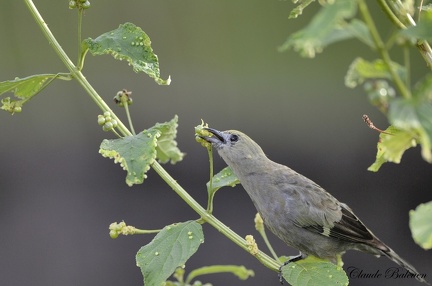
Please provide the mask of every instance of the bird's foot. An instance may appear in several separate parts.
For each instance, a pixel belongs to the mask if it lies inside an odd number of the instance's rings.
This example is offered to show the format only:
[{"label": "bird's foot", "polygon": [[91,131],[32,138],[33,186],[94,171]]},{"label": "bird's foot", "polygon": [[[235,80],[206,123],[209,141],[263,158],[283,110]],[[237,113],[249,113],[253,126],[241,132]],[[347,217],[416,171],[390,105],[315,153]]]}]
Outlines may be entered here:
[{"label": "bird's foot", "polygon": [[283,283],[282,271],[282,267],[283,267],[292,262],[295,262],[304,258],[303,254],[302,253],[298,254],[300,255],[294,256],[288,260],[283,263],[279,268],[278,277],[279,277],[279,281],[282,285]]}]

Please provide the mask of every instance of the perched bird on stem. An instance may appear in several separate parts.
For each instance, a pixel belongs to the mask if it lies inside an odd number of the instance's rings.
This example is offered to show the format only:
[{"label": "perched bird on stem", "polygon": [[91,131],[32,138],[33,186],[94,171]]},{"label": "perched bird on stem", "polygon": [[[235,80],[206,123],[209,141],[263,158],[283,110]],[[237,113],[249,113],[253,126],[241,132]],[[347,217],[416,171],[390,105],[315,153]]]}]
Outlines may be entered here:
[{"label": "perched bird on stem", "polygon": [[417,270],[376,237],[359,219],[346,204],[340,202],[316,183],[286,166],[277,163],[267,158],[260,146],[245,134],[237,130],[221,131],[210,128],[204,128],[214,136],[199,136],[211,144],[235,174],[250,197],[268,229],[288,245],[300,251],[300,255],[289,261],[295,261],[310,255],[336,262],[338,256],[351,249],[357,250],[379,256],[384,255],[408,271],[419,281],[427,283],[423,275],[419,274]]}]

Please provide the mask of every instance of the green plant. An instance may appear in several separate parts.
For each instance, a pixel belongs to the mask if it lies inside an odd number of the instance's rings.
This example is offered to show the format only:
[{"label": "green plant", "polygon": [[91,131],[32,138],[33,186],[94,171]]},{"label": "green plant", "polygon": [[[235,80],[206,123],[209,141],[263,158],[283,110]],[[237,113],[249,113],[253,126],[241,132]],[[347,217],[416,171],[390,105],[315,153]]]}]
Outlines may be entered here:
[{"label": "green plant", "polygon": [[[105,140],[101,143],[100,152],[103,156],[114,159],[127,172],[126,183],[130,186],[143,183],[148,169],[153,168],[170,187],[199,215],[199,219],[167,226],[161,230],[140,230],[122,223],[114,223],[110,225],[110,237],[115,238],[119,235],[158,233],[152,242],[142,248],[137,254],[137,263],[142,271],[146,285],[159,285],[175,272],[177,268],[182,266],[204,241],[201,224],[208,223],[248,252],[249,247],[246,241],[212,215],[209,209],[213,199],[209,199],[208,211],[197,203],[165,170],[160,163],[170,162],[174,164],[182,159],[184,155],[178,148],[175,140],[177,131],[177,116],[165,123],[159,123],[136,134],[132,122],[128,106],[132,103],[131,92],[126,90],[119,91],[113,101],[120,107],[124,108],[129,122],[129,128],[126,127],[116,114],[96,91],[83,75],[82,71],[87,53],[94,55],[111,54],[115,59],[127,61],[135,72],[143,72],[153,78],[158,85],[170,85],[170,79],[161,79],[158,58],[154,53],[148,35],[138,27],[131,23],[121,24],[117,29],[105,33],[94,39],[81,40],[81,25],[83,12],[91,7],[90,1],[75,0],[69,1],[69,8],[78,11],[78,31],[79,53],[77,63],[73,63],[50,30],[37,9],[32,0],[24,0],[27,6],[45,36],[69,71],[68,73],[42,74],[0,82],[0,93],[13,92],[16,98],[4,97],[0,108],[13,114],[22,112],[23,106],[56,79],[65,80],[76,80],[83,88],[103,113],[98,116],[97,122],[104,131],[110,131],[120,138]],[[197,276],[211,273],[226,272],[232,273],[245,280],[254,273],[242,267],[233,265],[223,266],[218,265],[200,268],[190,273],[184,282],[178,269],[176,273],[177,282],[171,282],[177,285],[188,285]],[[253,254],[267,267],[277,270],[279,263],[261,251]],[[162,264],[164,271],[160,271]],[[197,281],[193,285],[200,285]]]},{"label": "green plant", "polygon": [[[277,272],[282,260],[270,248],[273,258],[258,250],[253,237],[242,238],[212,215],[214,195],[219,188],[239,183],[228,168],[213,176],[212,151],[208,149],[210,161],[210,180],[207,185],[208,201],[206,209],[200,205],[166,172],[161,163],[175,163],[183,159],[184,154],[177,148],[176,137],[178,118],[146,128],[143,132],[135,133],[129,109],[132,94],[126,90],[119,91],[114,100],[121,107],[125,109],[129,123],[129,128],[125,125],[86,79],[82,71],[87,53],[94,55],[110,54],[116,59],[127,61],[135,72],[144,72],[154,79],[158,85],[169,85],[170,79],[161,79],[158,60],[152,49],[150,39],[145,32],[133,24],[127,23],[94,39],[81,40],[81,25],[83,12],[91,7],[89,1],[69,1],[69,8],[76,9],[78,16],[78,61],[74,63],[60,45],[31,0],[24,0],[40,28],[68,70],[68,73],[42,74],[1,82],[0,93],[13,92],[16,98],[4,97],[0,108],[13,114],[21,112],[25,104],[54,80],[76,80],[100,109],[102,114],[98,115],[98,123],[104,131],[112,131],[118,139],[106,139],[101,143],[100,153],[120,164],[127,171],[126,181],[128,185],[141,184],[146,178],[146,173],[151,167],[198,215],[198,219],[166,226],[161,230],[139,230],[122,222],[110,224],[110,236],[157,233],[153,241],[139,250],[136,259],[143,274],[146,285],[159,285],[173,274],[176,281],[167,281],[167,285],[200,285],[200,281],[192,281],[199,275],[220,272],[230,272],[245,280],[254,273],[241,266],[217,265],[192,270],[185,279],[182,267],[204,240],[201,224],[208,223],[246,251],[252,254],[268,268]],[[393,156],[401,157],[404,150],[414,141],[422,145],[424,158],[431,161],[428,119],[428,108],[423,109],[423,101],[429,102],[428,87],[429,80],[425,80],[412,92],[409,87],[409,67],[393,64],[379,38],[368,32],[374,27],[370,19],[353,19],[358,6],[363,16],[368,15],[364,1],[338,1],[333,4],[324,2],[322,11],[315,16],[309,29],[291,37],[281,49],[293,47],[310,56],[322,50],[325,46],[338,40],[356,37],[373,48],[376,44],[383,60],[370,62],[358,59],[354,62],[347,77],[347,85],[353,87],[374,78],[393,80],[402,100],[393,97],[393,88],[385,81],[369,82],[368,94],[374,104],[387,115],[394,126],[386,130],[392,137],[384,138],[385,133],[381,134],[380,150],[385,150],[377,159],[379,166],[386,161],[398,162]],[[285,267],[282,275],[293,285],[310,285],[300,281],[312,277],[323,277],[332,271],[331,280],[347,283],[346,275],[337,267],[327,262],[311,258]],[[403,48],[407,50],[411,37],[428,38],[428,29],[418,24],[419,29],[406,29]],[[416,43],[426,60],[431,59],[427,42],[421,41]],[[430,247],[430,232],[421,232],[421,241]],[[396,25],[408,26],[410,20],[400,19],[392,13]],[[428,208],[422,208],[420,220],[413,220],[413,224],[425,223],[423,212],[428,213]],[[413,113],[416,117],[400,118],[399,109],[408,110],[404,115]],[[154,270],[167,262],[170,255],[174,258],[163,271]],[[292,15],[297,15],[310,1],[303,1]],[[257,230],[265,239],[265,233],[258,217]],[[336,14],[335,21],[329,21],[329,12]],[[201,135],[203,124],[197,126],[195,132]],[[312,269],[309,274],[300,269]],[[380,95],[382,90],[386,90],[385,96]],[[390,117],[390,110],[395,110]],[[381,0],[382,5],[388,3]]]},{"label": "green plant", "polygon": [[[432,12],[431,5],[418,1],[384,0],[377,1],[382,10],[382,14],[386,15],[393,25],[394,29],[388,39],[384,40],[370,12],[370,4],[363,0],[352,1],[346,0],[337,1],[322,1],[322,7],[305,28],[291,35],[280,48],[280,50],[294,49],[305,57],[313,58],[326,47],[331,44],[349,39],[356,39],[377,53],[378,58],[374,60],[368,60],[358,57],[352,62],[345,77],[345,85],[351,89],[362,85],[371,104],[378,108],[387,118],[391,125],[387,129],[381,130],[375,127],[366,114],[363,118],[371,128],[380,132],[377,148],[376,161],[367,169],[376,173],[385,162],[400,163],[402,156],[407,149],[420,145],[423,159],[432,164],[432,73],[428,73],[412,85],[411,80],[410,52],[415,49],[422,56],[428,67],[432,69],[432,50],[428,42],[432,37]],[[432,202],[429,202],[410,212],[410,225],[414,240],[425,249],[430,249],[432,245],[432,235],[430,219],[432,215]],[[299,2],[298,6],[291,12],[290,18],[295,18],[302,14],[303,10],[314,1],[305,0]],[[403,55],[401,64],[392,59],[390,49],[400,49]]]}]

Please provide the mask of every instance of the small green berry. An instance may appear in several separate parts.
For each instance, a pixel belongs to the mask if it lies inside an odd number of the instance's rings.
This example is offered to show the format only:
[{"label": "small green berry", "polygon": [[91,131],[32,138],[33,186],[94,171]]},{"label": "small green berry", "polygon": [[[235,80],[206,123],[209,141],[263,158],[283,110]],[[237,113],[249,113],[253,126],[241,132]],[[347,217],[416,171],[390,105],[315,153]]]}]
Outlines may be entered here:
[{"label": "small green berry", "polygon": [[112,239],[116,239],[119,235],[119,233],[118,232],[114,230],[110,230],[109,234]]},{"label": "small green berry", "polygon": [[18,113],[22,112],[22,107],[20,106],[15,106],[13,109],[13,113]]},{"label": "small green berry", "polygon": [[98,125],[102,126],[103,125],[105,124],[106,120],[104,116],[102,115],[98,115]]},{"label": "small green berry", "polygon": [[111,116],[111,113],[109,111],[105,111],[103,115],[106,117],[109,116]]},{"label": "small green berry", "polygon": [[[84,1],[86,2],[82,3],[82,8],[85,9],[91,8],[90,7],[90,2],[88,1]],[[82,0],[80,1],[82,2]]]},{"label": "small green berry", "polygon": [[69,8],[72,9],[73,9],[77,7],[77,4],[75,0],[71,0],[70,2],[69,0]]},{"label": "small green berry", "polygon": [[103,131],[108,131],[112,130],[114,126],[113,125],[111,122],[106,122],[103,126]]}]

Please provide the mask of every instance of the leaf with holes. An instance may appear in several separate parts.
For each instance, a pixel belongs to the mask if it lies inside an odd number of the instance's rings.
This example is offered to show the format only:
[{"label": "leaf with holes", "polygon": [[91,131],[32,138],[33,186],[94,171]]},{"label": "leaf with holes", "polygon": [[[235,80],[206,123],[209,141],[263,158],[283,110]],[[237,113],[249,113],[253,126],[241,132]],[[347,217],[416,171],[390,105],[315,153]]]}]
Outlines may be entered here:
[{"label": "leaf with holes", "polygon": [[156,157],[156,149],[157,139],[160,135],[160,131],[156,130],[146,130],[134,136],[130,136],[122,138],[109,140],[106,139],[102,141],[99,152],[102,156],[114,159],[114,163],[119,163],[123,169],[127,171],[126,182],[129,186],[142,183],[146,177],[146,173],[150,168],[150,166],[154,161]]},{"label": "leaf with holes", "polygon": [[2,105],[1,109],[11,112],[11,113],[18,112],[25,103],[31,99],[42,90],[55,79],[58,78],[65,80],[70,80],[70,77],[58,74],[40,74],[22,78],[17,78],[8,81],[0,82],[0,95],[7,92],[13,92],[15,96],[21,100],[12,100],[8,97],[1,100]]},{"label": "leaf with holes", "polygon": [[177,134],[178,120],[177,114],[171,121],[163,123],[158,123],[149,130],[156,130],[160,131],[160,135],[157,140],[157,145],[156,149],[157,153],[157,159],[162,163],[166,163],[170,161],[173,164],[177,163],[177,162],[182,160],[185,154],[181,152],[177,146],[177,142],[175,140]]},{"label": "leaf with holes", "polygon": [[142,273],[144,278],[144,284],[147,286],[159,286],[174,272],[177,267],[183,266],[186,262],[197,250],[204,240],[201,224],[194,221],[188,221],[183,223],[178,223],[167,226],[160,231],[151,242],[140,249],[136,256],[136,262]]},{"label": "leaf with holes", "polygon": [[170,76],[166,81],[160,77],[159,63],[157,55],[153,51],[149,36],[140,28],[131,23],[120,24],[119,28],[101,35],[95,39],[89,38],[83,41],[82,45],[84,51],[89,50],[92,55],[98,55],[111,54],[115,59],[126,60],[132,67],[135,72],[144,72],[156,81],[160,85],[170,85]]},{"label": "leaf with holes", "polygon": [[240,182],[233,172],[230,167],[225,167],[225,168],[220,171],[220,172],[213,176],[212,183],[212,187],[210,190],[210,182],[207,182],[207,188],[210,192],[214,192],[221,188],[225,186],[229,186],[233,187],[238,184],[240,184]]}]

